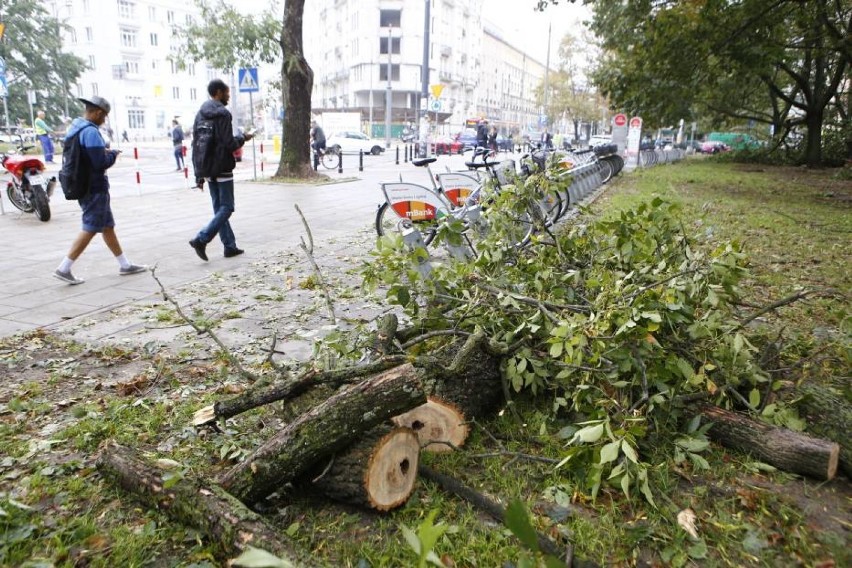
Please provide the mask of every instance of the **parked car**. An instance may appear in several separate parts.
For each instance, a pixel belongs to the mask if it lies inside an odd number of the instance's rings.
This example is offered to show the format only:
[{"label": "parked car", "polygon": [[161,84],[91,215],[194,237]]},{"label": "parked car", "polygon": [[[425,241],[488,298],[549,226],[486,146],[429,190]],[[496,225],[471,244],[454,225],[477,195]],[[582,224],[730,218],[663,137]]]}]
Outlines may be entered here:
[{"label": "parked car", "polygon": [[702,143],[701,150],[702,153],[711,154],[715,154],[727,151],[731,148],[726,144],[722,142],[718,141],[706,141]]},{"label": "parked car", "polygon": [[502,134],[498,134],[496,139],[498,150],[510,152],[514,151],[514,140],[505,136]]},{"label": "parked car", "polygon": [[360,132],[354,131],[343,131],[332,134],[326,141],[326,147],[329,149],[334,148],[345,154],[357,154],[362,151],[366,154],[379,155],[384,151],[384,146],[382,141],[373,139]]},{"label": "parked car", "polygon": [[475,148],[477,139],[476,131],[471,128],[467,128],[461,132],[456,135],[456,139],[462,146],[462,151],[469,149]]},{"label": "parked car", "polygon": [[612,140],[611,136],[603,135],[593,135],[589,140],[588,146],[594,147],[607,144],[611,144]]},{"label": "parked car", "polygon": [[432,139],[432,150],[435,155],[450,154],[459,154],[463,152],[464,144],[455,138],[448,136],[437,136]]}]

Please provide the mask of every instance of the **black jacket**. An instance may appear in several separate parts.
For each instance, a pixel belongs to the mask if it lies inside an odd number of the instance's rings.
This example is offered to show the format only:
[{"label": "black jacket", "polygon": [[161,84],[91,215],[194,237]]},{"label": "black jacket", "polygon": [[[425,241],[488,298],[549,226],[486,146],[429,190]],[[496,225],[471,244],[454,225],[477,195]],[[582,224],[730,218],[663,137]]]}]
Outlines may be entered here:
[{"label": "black jacket", "polygon": [[478,125],[477,130],[477,146],[484,147],[488,146],[488,126],[483,123]]},{"label": "black jacket", "polygon": [[214,130],[212,146],[208,151],[213,153],[210,171],[203,172],[203,175],[196,171],[196,177],[208,177],[213,178],[225,174],[231,174],[236,164],[233,152],[244,145],[245,140],[241,134],[234,137],[231,114],[221,102],[213,98],[203,103],[195,118],[193,126],[193,138],[195,142],[198,138],[200,124],[208,122],[212,123]]}]

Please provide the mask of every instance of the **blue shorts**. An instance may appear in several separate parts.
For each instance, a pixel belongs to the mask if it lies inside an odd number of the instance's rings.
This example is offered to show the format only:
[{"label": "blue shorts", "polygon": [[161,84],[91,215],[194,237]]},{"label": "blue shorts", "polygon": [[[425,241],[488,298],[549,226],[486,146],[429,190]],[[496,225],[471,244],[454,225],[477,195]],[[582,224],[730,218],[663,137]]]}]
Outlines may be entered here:
[{"label": "blue shorts", "polygon": [[97,233],[102,232],[104,228],[113,228],[115,224],[110,204],[110,195],[108,191],[103,191],[99,192],[91,192],[78,201],[82,210],[82,227],[83,231]]}]

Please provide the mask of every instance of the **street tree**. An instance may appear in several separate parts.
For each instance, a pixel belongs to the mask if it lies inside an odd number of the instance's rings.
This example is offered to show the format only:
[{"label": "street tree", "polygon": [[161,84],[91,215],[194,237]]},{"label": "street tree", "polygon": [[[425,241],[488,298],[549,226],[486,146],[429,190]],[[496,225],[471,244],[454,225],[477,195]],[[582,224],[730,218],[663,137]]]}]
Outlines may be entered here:
[{"label": "street tree", "polygon": [[7,101],[9,118],[11,124],[21,119],[28,123],[30,116],[28,90],[36,93],[36,109],[43,109],[49,117],[55,117],[53,123],[61,116],[66,116],[78,108],[78,103],[74,102],[69,109],[69,101],[75,101],[70,89],[78,80],[86,65],[83,59],[62,50],[62,37],[68,27],[50,15],[37,0],[19,0],[0,7],[0,19],[5,25],[5,32],[0,47],[0,56],[5,60],[8,91]]},{"label": "street tree", "polygon": [[852,30],[852,3],[827,0],[745,0],[741,2],[663,2],[644,0],[626,3],[595,2],[592,29],[601,40],[605,53],[594,79],[602,90],[617,106],[642,113],[652,121],[673,122],[689,115],[691,109],[712,113],[718,117],[747,119],[772,125],[774,132],[784,134],[799,127],[804,130],[804,162],[811,167],[822,164],[822,135],[827,111],[837,102],[850,68],[850,34]]},{"label": "street tree", "polygon": [[206,60],[214,67],[229,71],[242,67],[253,67],[260,63],[272,63],[281,58],[280,90],[285,116],[283,123],[283,138],[279,166],[276,177],[307,177],[314,174],[310,165],[309,130],[313,73],[303,54],[302,28],[304,0],[285,0],[283,17],[278,18],[273,14],[274,7],[258,15],[243,15],[222,0],[198,0],[197,4],[202,13],[200,19],[175,31],[182,44],[175,58],[177,62]]},{"label": "street tree", "polygon": [[[589,63],[595,59],[592,53],[593,46],[589,38],[581,38],[569,33],[561,40],[558,52],[559,59],[556,72],[551,75],[548,82],[548,92],[546,113],[549,123],[553,124],[564,118],[572,123],[574,140],[580,138],[580,125],[585,122],[591,122],[597,117],[600,109],[600,98],[589,81]],[[543,86],[539,86],[535,93],[540,104],[543,99]]]}]

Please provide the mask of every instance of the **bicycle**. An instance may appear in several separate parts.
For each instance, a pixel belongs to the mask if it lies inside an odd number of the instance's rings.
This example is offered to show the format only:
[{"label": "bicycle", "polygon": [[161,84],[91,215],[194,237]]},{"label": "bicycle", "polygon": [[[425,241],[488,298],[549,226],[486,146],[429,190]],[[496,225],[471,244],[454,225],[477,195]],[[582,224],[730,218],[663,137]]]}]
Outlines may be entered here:
[{"label": "bicycle", "polygon": [[328,149],[322,148],[313,148],[314,152],[313,161],[314,171],[318,170],[319,164],[322,164],[326,169],[330,170],[339,169],[341,158],[340,151],[333,147]]}]

